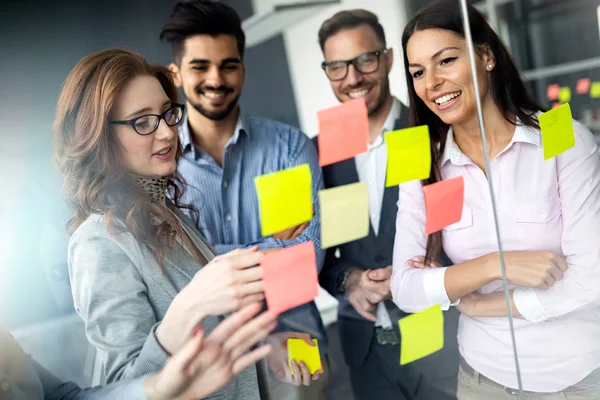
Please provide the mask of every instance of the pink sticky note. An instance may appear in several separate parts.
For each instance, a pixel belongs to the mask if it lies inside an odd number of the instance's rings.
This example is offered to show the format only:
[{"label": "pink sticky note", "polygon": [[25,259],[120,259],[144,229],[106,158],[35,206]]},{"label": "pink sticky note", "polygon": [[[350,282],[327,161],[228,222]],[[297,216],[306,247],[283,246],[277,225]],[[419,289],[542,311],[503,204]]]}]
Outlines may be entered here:
[{"label": "pink sticky note", "polygon": [[558,84],[552,84],[547,87],[547,99],[550,101],[556,101],[558,98],[560,90],[560,85]]},{"label": "pink sticky note", "polygon": [[423,187],[426,211],[426,219],[425,234],[430,234],[440,230],[449,225],[460,221],[462,214],[464,198],[464,181],[462,176],[461,176],[437,182]]},{"label": "pink sticky note", "polygon": [[261,263],[265,297],[269,310],[275,313],[280,313],[313,300],[318,296],[319,291],[315,249],[312,240],[298,245],[266,253]]},{"label": "pink sticky note", "polygon": [[589,91],[591,84],[591,80],[588,78],[583,78],[578,80],[576,87],[576,93],[579,94],[587,94]]},{"label": "pink sticky note", "polygon": [[319,111],[318,113],[319,127],[318,142],[319,146],[319,162],[321,166],[327,165],[351,158],[356,155],[367,151],[368,133],[368,117],[366,104],[364,98],[353,99],[338,106]]}]

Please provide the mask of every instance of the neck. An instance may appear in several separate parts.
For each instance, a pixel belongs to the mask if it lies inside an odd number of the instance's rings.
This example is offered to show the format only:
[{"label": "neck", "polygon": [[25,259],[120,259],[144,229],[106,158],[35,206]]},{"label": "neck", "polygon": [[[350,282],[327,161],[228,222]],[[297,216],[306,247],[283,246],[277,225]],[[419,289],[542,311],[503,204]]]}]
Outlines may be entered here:
[{"label": "neck", "polygon": [[151,202],[164,205],[166,197],[166,190],[168,179],[168,177],[158,177],[154,178],[144,177],[135,177],[136,182],[144,191],[148,196]]},{"label": "neck", "polygon": [[[507,121],[493,101],[488,101],[483,104],[483,108],[485,135],[489,155],[490,159],[494,157],[508,145],[514,133],[515,127],[511,122]],[[465,154],[472,152],[476,154],[483,154],[483,149],[477,113],[475,112],[472,116],[463,122],[452,125],[455,142]]]},{"label": "neck", "polygon": [[382,129],[385,122],[388,116],[393,104],[393,98],[390,94],[381,106],[376,112],[371,114],[368,118],[369,130],[369,142],[370,144],[374,143],[381,134]]},{"label": "neck", "polygon": [[200,113],[188,103],[188,122],[193,142],[208,153],[221,165],[225,146],[234,133],[239,114],[239,105],[224,119],[217,121],[209,119]]}]

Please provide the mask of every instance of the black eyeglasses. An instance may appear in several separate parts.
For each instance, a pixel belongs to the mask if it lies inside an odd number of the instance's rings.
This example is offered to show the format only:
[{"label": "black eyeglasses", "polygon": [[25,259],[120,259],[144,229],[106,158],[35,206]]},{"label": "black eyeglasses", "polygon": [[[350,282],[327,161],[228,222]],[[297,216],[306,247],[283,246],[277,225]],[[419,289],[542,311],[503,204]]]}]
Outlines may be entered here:
[{"label": "black eyeglasses", "polygon": [[389,50],[385,49],[383,50],[364,53],[350,60],[343,60],[327,62],[323,62],[321,66],[324,70],[330,81],[338,81],[342,80],[347,76],[349,65],[352,64],[358,72],[365,73],[365,74],[377,71],[379,67],[379,59],[382,54],[386,54]]},{"label": "black eyeglasses", "polygon": [[108,123],[113,124],[128,125],[132,126],[136,133],[140,135],[147,135],[151,134],[157,130],[161,119],[164,119],[166,124],[169,126],[174,126],[180,123],[182,118],[185,106],[182,104],[178,104],[174,103],[170,108],[160,115],[154,114],[147,114],[130,120],[116,121],[111,121]]}]

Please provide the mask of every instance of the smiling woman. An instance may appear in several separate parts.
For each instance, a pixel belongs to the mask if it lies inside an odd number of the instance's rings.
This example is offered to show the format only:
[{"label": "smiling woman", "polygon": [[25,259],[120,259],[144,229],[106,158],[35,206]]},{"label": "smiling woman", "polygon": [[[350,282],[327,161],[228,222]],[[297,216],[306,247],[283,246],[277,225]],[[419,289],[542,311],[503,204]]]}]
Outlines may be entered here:
[{"label": "smiling woman", "polygon": [[[406,26],[402,38],[410,102],[409,120],[414,125],[428,125],[431,138],[431,178],[424,182],[415,181],[402,184],[400,188],[391,288],[394,301],[403,311],[416,312],[436,304],[446,309],[455,304],[461,313],[458,334],[461,355],[458,396],[460,400],[478,398],[494,400],[513,398],[521,384],[527,395],[543,395],[543,399],[600,399],[600,341],[599,305],[600,301],[600,164],[597,145],[591,133],[577,121],[565,121],[576,137],[574,147],[546,161],[538,119],[543,110],[529,94],[509,52],[482,15],[473,6],[467,9],[476,54],[474,60],[479,93],[475,92],[460,9],[455,0],[438,0],[419,11]],[[425,207],[422,185],[458,177],[464,180],[464,202],[461,220],[431,235],[424,235]],[[444,268],[423,268],[423,261],[435,259],[442,248],[455,265]],[[503,245],[509,296],[504,298],[496,234]],[[488,153],[484,154],[476,110],[477,99],[481,101]],[[509,311],[516,317],[513,332],[507,328]],[[497,234],[491,203],[492,195],[498,211],[495,217],[500,229]],[[513,353],[512,335],[518,345],[518,355]],[[520,377],[515,370],[515,359],[519,355]],[[489,169],[485,165],[485,155],[492,160]]]}]

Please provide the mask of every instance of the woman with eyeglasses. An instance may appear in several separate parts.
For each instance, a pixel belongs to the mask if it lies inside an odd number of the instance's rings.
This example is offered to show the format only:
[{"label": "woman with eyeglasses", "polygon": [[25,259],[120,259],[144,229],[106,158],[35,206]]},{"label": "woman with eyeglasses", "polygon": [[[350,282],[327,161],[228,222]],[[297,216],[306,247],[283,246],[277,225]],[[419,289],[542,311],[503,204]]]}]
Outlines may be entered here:
[{"label": "woman with eyeglasses", "polygon": [[[181,207],[195,210],[179,201],[185,186],[176,169],[182,153],[176,129],[184,113],[169,71],[164,66],[150,65],[140,56],[127,50],[105,50],[86,56],[74,68],[66,79],[58,101],[55,125],[57,163],[64,176],[63,192],[66,202],[73,211],[68,252],[68,263],[75,308],[84,321],[87,337],[103,359],[104,371],[108,382],[141,376],[162,369],[170,355],[177,352],[199,325],[208,334],[218,325],[226,314],[264,298],[260,264],[263,255],[254,248],[238,250],[216,257],[193,223],[180,211]],[[260,399],[259,381],[267,378],[262,361],[243,370],[224,388],[226,381],[211,382],[215,396],[240,399]],[[276,326],[274,322],[256,334],[262,336]]]},{"label": "woman with eyeglasses", "polygon": [[134,379],[125,380],[102,387],[82,389],[72,382],[63,382],[35,361],[27,356],[14,338],[7,332],[0,328],[0,399],[21,400],[43,399],[50,400],[112,400],[116,399],[137,400],[195,400],[210,394],[234,375],[251,365],[271,351],[270,346],[263,346],[248,353],[247,349],[257,344],[266,334],[268,327],[275,320],[267,312],[256,318],[261,309],[261,303],[253,303],[227,318],[206,337],[200,328],[169,360],[160,372]]},{"label": "woman with eyeglasses", "polygon": [[[504,251],[520,373],[526,398],[550,400],[600,399],[600,187],[600,162],[596,140],[580,122],[573,121],[575,147],[545,161],[538,118],[543,110],[530,95],[507,49],[482,15],[473,7],[467,8],[476,53],[475,63],[479,93],[475,92],[460,9],[455,0],[439,0],[425,7],[414,16],[405,28],[402,39],[410,102],[409,117],[412,125],[427,125],[431,135],[432,177],[424,182],[415,181],[401,184],[391,286],[394,302],[406,312],[417,312],[439,303],[445,309],[455,303],[461,312],[458,335],[461,356],[458,399],[514,399],[519,391],[511,334],[507,318],[509,310],[504,296],[495,227],[488,184],[491,178],[497,207],[500,237]],[[459,176],[464,179],[464,203],[461,220],[429,236],[424,235],[425,207],[422,185]],[[491,169],[486,169],[476,110],[476,95],[481,100]],[[431,260],[435,260],[442,247],[455,265],[445,268],[423,268]]]}]

